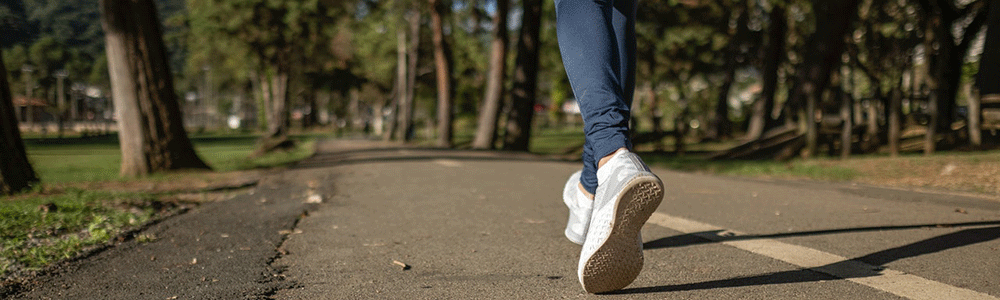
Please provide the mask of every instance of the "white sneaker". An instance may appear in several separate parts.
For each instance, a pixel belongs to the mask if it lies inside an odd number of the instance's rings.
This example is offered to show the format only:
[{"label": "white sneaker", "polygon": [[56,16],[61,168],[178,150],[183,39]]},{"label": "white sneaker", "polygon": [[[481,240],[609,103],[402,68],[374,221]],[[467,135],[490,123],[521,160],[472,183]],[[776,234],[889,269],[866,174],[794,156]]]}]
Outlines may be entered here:
[{"label": "white sneaker", "polygon": [[594,208],[578,267],[578,275],[583,288],[590,293],[598,293],[618,290],[628,285],[637,277],[643,266],[641,228],[658,206],[663,198],[663,182],[654,175],[636,154],[620,149],[597,173],[599,183],[595,197]]},{"label": "white sneaker", "polygon": [[582,245],[586,237],[593,206],[593,201],[588,198],[579,188],[580,178],[583,171],[578,171],[571,175],[564,187],[563,200],[569,210],[569,215],[565,231],[565,235],[571,242]]}]

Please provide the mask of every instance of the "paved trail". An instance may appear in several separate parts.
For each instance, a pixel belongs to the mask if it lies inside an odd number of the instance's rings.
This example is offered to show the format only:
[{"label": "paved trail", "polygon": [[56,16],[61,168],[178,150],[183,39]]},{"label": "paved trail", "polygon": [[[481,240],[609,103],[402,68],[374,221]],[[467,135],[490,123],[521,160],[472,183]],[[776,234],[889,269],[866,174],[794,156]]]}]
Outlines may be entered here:
[{"label": "paved trail", "polygon": [[[740,299],[1000,299],[1000,200],[833,184],[746,180],[654,170],[666,183],[667,197],[643,230],[646,263],[642,275],[628,288],[612,295],[584,294],[575,276],[579,247],[562,237],[566,213],[559,190],[578,164],[528,155],[383,147],[371,141],[330,141],[321,144],[318,156],[264,182],[254,194],[208,205],[150,228],[163,238],[148,244],[127,243],[77,263],[67,271],[42,279],[21,298],[144,298],[148,299],[255,298],[297,299],[598,298]],[[306,204],[311,195],[320,195],[324,203]],[[149,261],[150,252],[160,258]],[[405,270],[393,261],[408,265]]]}]

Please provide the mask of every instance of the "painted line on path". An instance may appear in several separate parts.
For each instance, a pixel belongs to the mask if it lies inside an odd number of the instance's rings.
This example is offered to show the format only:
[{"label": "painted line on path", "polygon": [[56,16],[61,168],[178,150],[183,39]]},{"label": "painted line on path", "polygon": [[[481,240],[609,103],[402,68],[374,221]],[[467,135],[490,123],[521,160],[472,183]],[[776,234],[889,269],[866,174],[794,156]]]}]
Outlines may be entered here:
[{"label": "painted line on path", "polygon": [[898,271],[853,260],[837,255],[806,247],[786,243],[771,239],[733,239],[744,234],[705,223],[656,212],[650,217],[648,222],[683,233],[690,234],[756,254],[779,260],[806,269],[840,278],[906,298],[918,300],[956,299],[977,300],[1000,300],[999,298],[983,293],[954,286]]}]

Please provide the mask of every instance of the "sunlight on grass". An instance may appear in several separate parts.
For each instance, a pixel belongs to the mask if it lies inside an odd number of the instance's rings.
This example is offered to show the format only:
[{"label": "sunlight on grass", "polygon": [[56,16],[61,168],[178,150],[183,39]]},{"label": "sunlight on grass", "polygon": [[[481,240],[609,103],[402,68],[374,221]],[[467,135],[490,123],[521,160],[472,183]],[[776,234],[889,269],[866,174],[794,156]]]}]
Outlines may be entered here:
[{"label": "sunlight on grass", "polygon": [[[33,167],[43,183],[99,181],[114,181],[129,180],[118,177],[121,158],[116,137],[98,137],[85,139],[27,139],[25,143]],[[196,151],[202,159],[216,171],[220,172],[282,166],[311,156],[314,148],[316,136],[292,137],[300,142],[295,149],[285,152],[280,151],[253,159],[246,158],[254,149],[257,137],[249,135],[205,135],[192,138]],[[169,178],[169,175],[158,175],[151,178],[164,177]]]},{"label": "sunlight on grass", "polygon": [[150,220],[158,212],[151,207],[165,207],[151,196],[133,193],[96,192],[74,189],[58,195],[41,195],[15,199],[5,199],[0,207],[0,234],[2,246],[0,250],[0,275],[15,272],[36,270],[54,262],[72,257],[86,247],[105,243],[113,237],[127,230],[141,226]]},{"label": "sunlight on grass", "polygon": [[695,156],[691,155],[679,157],[669,154],[643,154],[643,159],[650,165],[679,171],[726,175],[745,177],[760,177],[794,179],[808,179],[832,181],[849,181],[858,177],[860,173],[852,168],[822,163],[828,161],[823,159],[809,160],[797,160],[788,162],[728,160],[720,161],[709,160],[703,156]]}]

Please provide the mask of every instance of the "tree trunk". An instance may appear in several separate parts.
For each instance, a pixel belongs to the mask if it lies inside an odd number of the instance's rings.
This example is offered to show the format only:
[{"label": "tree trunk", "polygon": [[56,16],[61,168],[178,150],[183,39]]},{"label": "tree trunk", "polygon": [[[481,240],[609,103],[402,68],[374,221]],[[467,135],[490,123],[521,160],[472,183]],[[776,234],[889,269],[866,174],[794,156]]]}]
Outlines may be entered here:
[{"label": "tree trunk", "polygon": [[347,111],[350,129],[353,131],[358,131],[364,129],[364,122],[361,117],[360,108],[360,99],[359,92],[357,87],[351,87],[348,93],[349,95],[349,101]]},{"label": "tree trunk", "polygon": [[729,91],[731,88],[735,78],[735,65],[731,65],[726,72],[715,106],[714,114],[712,116],[712,120],[708,138],[714,140],[716,140],[731,137],[732,133],[732,122],[729,118]]},{"label": "tree trunk", "polygon": [[375,103],[372,108],[372,133],[376,136],[380,136],[384,134],[384,117],[383,112],[385,103],[391,101],[387,99]]},{"label": "tree trunk", "polygon": [[303,127],[310,128],[318,126],[319,122],[319,111],[320,111],[318,99],[317,94],[315,90],[310,89],[311,90],[304,91],[303,97],[304,95],[306,102],[309,107],[309,114],[306,116],[304,116],[303,123]]},{"label": "tree trunk", "polygon": [[400,105],[400,111],[399,132],[398,136],[402,141],[407,142],[411,141],[414,136],[414,125],[413,123],[415,103],[415,88],[417,68],[417,60],[419,45],[419,35],[421,15],[418,10],[413,9],[406,18],[408,22],[410,31],[410,39],[407,51],[406,84],[404,92],[404,100]]},{"label": "tree trunk", "polygon": [[888,137],[891,157],[899,156],[900,148],[902,117],[902,110],[901,105],[903,94],[901,87],[898,87],[893,89],[890,100],[888,124],[889,128],[888,133]]},{"label": "tree trunk", "polygon": [[736,32],[725,50],[726,54],[725,62],[726,66],[725,76],[723,80],[715,106],[714,113],[711,120],[708,137],[710,139],[716,140],[724,138],[728,138],[732,136],[732,122],[729,118],[729,99],[730,91],[735,79],[735,72],[739,65],[737,58],[742,55],[740,50],[749,31],[747,25],[749,19],[749,15],[745,3],[740,3],[741,11],[738,18]]},{"label": "tree trunk", "polygon": [[938,126],[934,125],[938,123],[940,118],[938,109],[939,105],[938,93],[930,93],[928,101],[928,109],[929,121],[927,127],[924,144],[924,154],[928,156],[932,155],[936,149],[936,138]]},{"label": "tree trunk", "polygon": [[287,138],[289,121],[287,103],[288,105],[288,92],[287,90],[289,79],[288,71],[284,68],[279,66],[276,73],[267,77],[263,84],[267,89],[268,96],[265,104],[268,108],[267,113],[267,131],[262,145],[265,146],[270,143],[283,140]]},{"label": "tree trunk", "polygon": [[395,139],[398,124],[397,119],[400,113],[401,107],[405,106],[405,97],[407,82],[407,72],[406,68],[407,48],[406,31],[397,27],[397,69],[393,100],[389,105],[390,113],[388,117],[388,125],[385,129],[383,139],[387,141]]},{"label": "tree trunk", "polygon": [[[20,133],[13,103],[13,100],[7,76],[0,76],[0,155],[4,161],[0,166],[0,194],[9,195],[24,190],[39,181],[28,159]],[[4,64],[0,61],[0,74],[7,74]]]},{"label": "tree trunk", "polygon": [[807,158],[817,155],[818,143],[817,120],[816,115],[817,95],[807,90],[805,115],[806,137],[806,151],[803,156]]},{"label": "tree trunk", "polygon": [[1000,62],[1000,3],[994,2],[989,5],[988,26],[986,32],[985,43],[983,53],[980,59],[980,65],[977,85],[981,95],[987,95],[1000,94]]},{"label": "tree trunk", "polygon": [[57,130],[59,138],[62,138],[64,133],[64,127],[66,119],[66,113],[67,105],[66,100],[65,85],[66,73],[56,73],[57,81],[56,93],[57,101],[57,118],[58,126]]},{"label": "tree trunk", "polygon": [[396,118],[398,113],[399,101],[398,96],[394,96],[393,98],[387,100],[388,104],[384,109],[388,109],[388,114],[385,118],[382,128],[383,140],[386,141],[390,141],[394,139],[396,130],[398,123]]},{"label": "tree trunk", "polygon": [[981,115],[981,96],[978,92],[974,92],[968,100],[968,118],[967,127],[969,135],[969,141],[971,146],[978,147],[982,145]]},{"label": "tree trunk", "polygon": [[[960,40],[956,45],[956,38],[953,29],[956,23],[965,22],[965,16],[950,8],[941,7],[940,3],[922,4],[928,10],[930,20],[925,37],[931,47],[926,49],[936,49],[936,53],[927,51],[934,54],[930,61],[931,92],[937,95],[936,104],[937,119],[935,125],[939,131],[951,131],[951,126],[954,121],[957,94],[960,89],[962,69],[964,65],[964,60],[973,41],[983,25],[987,21],[989,5],[997,1],[984,1],[980,4],[988,7],[972,7],[971,12],[972,19],[965,27]],[[981,3],[972,3],[967,5],[976,5]]]},{"label": "tree trunk", "polygon": [[272,114],[271,113],[272,108],[270,104],[271,102],[270,81],[266,75],[258,75],[256,80],[257,86],[256,93],[259,94],[259,99],[257,103],[259,105],[258,112],[258,116],[262,121],[259,125],[260,130],[267,132]]},{"label": "tree trunk", "polygon": [[197,155],[183,127],[182,116],[176,97],[154,2],[150,0],[101,0],[102,22],[106,39],[106,49],[115,107],[119,117],[119,134],[122,153],[121,175],[126,176],[139,176],[161,171],[181,169],[210,169]]},{"label": "tree trunk", "polygon": [[[970,102],[970,140],[974,146],[980,146],[982,143],[982,133],[981,129],[982,115],[982,100],[984,96],[1000,94],[1000,76],[1000,3],[993,2],[989,6],[989,11],[987,19],[987,25],[984,48],[980,60],[979,70],[977,76],[977,81],[978,93],[972,97],[977,107],[973,110]],[[976,123],[974,128],[972,122],[973,118],[975,118]]]},{"label": "tree trunk", "polygon": [[849,93],[841,92],[841,103],[840,116],[843,121],[842,123],[841,140],[841,158],[845,159],[850,156],[852,147],[853,129],[854,120],[852,116],[853,104],[852,97]]},{"label": "tree trunk", "polygon": [[522,25],[519,37],[515,71],[514,72],[512,95],[512,107],[507,124],[504,145],[504,150],[528,151],[531,134],[532,123],[536,98],[539,62],[539,46],[542,0],[524,0],[524,10],[521,21]]},{"label": "tree trunk", "polygon": [[487,84],[483,104],[479,114],[477,129],[472,145],[472,149],[493,149],[497,136],[497,125],[504,96],[504,83],[506,75],[506,69],[505,65],[507,53],[508,38],[507,31],[507,17],[509,5],[509,0],[497,0],[496,15],[493,22],[494,38],[491,45],[490,70],[487,79]]},{"label": "tree trunk", "polygon": [[774,127],[776,122],[772,116],[775,103],[775,95],[777,90],[778,82],[779,69],[784,60],[786,50],[785,45],[787,26],[787,18],[783,7],[775,5],[770,14],[770,24],[768,28],[768,41],[767,48],[764,60],[763,85],[761,96],[753,105],[753,114],[749,123],[746,140],[753,140],[758,139],[767,131]]},{"label": "tree trunk", "polygon": [[[801,107],[801,103],[806,102],[807,155],[815,155],[817,141],[815,109],[824,92],[829,85],[831,72],[839,65],[845,44],[845,35],[853,30],[853,21],[857,18],[858,0],[831,1],[823,0],[813,0],[813,7],[817,18],[816,22],[817,26],[816,31],[810,38],[806,48],[804,61],[798,71],[798,79],[792,90],[788,105],[792,107]],[[790,113],[785,115],[790,118]]]},{"label": "tree trunk", "polygon": [[443,31],[443,15],[448,9],[438,0],[429,0],[431,8],[431,22],[432,36],[434,47],[434,52],[437,92],[437,138],[436,145],[439,147],[448,148],[452,147],[453,128],[452,97],[452,71],[449,47]]},{"label": "tree trunk", "polygon": [[[945,30],[940,24],[934,27],[935,35],[940,39],[936,41],[937,46],[937,54],[932,65],[932,71],[931,76],[935,77],[936,84],[932,88],[931,93],[936,95],[935,107],[936,121],[934,122],[936,131],[947,132],[951,130],[951,125],[954,121],[953,115],[955,104],[955,100],[961,75],[961,68],[963,64],[964,52],[959,53],[959,49],[952,42],[954,38],[949,25]],[[957,64],[957,68],[952,66],[953,63]]]}]

